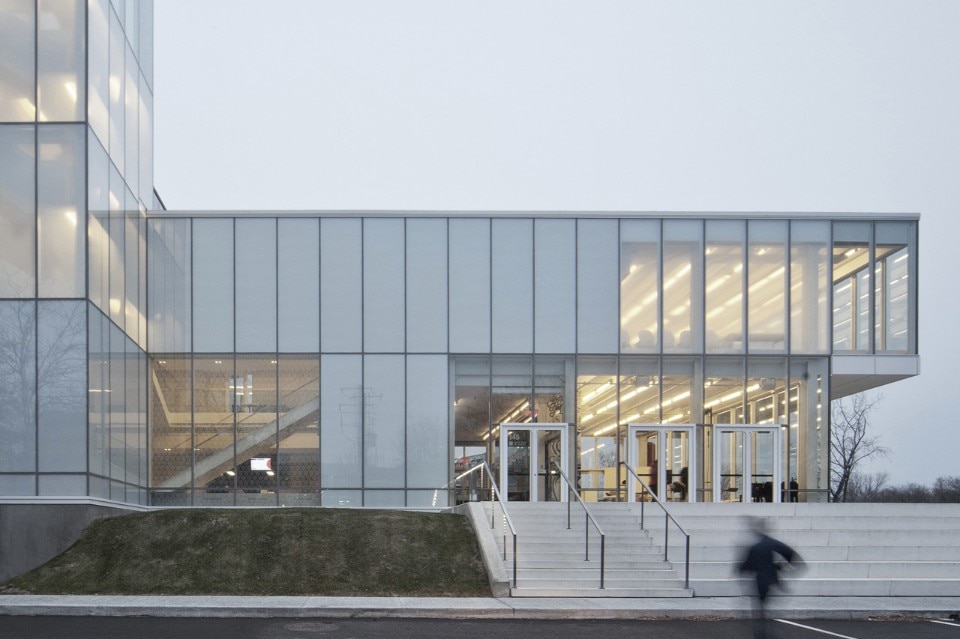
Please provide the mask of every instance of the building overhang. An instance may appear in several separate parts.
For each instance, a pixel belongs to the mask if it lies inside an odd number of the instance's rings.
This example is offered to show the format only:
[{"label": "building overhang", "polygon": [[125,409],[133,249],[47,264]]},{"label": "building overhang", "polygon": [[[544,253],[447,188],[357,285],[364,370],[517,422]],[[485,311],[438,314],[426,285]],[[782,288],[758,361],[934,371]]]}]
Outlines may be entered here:
[{"label": "building overhang", "polygon": [[834,400],[882,386],[894,382],[918,375],[920,371],[920,361],[918,355],[833,355],[831,359],[830,400]]}]

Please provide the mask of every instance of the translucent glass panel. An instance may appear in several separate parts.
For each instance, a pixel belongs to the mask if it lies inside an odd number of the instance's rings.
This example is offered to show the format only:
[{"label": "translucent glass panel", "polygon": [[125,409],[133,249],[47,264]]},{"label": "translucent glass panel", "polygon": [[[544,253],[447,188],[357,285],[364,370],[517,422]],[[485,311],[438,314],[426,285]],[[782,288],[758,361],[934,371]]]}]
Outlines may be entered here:
[{"label": "translucent glass panel", "polygon": [[[191,264],[190,219],[159,219],[155,218],[148,221],[149,262],[147,268],[150,317],[149,328],[149,341],[152,352],[159,353],[190,352],[191,343]],[[91,246],[93,246],[93,237],[91,233]]]},{"label": "translucent glass panel", "polygon": [[748,289],[747,301],[748,347],[751,352],[786,352],[786,262],[788,227],[787,221],[750,220],[748,227]]},{"label": "translucent glass panel", "polygon": [[546,423],[566,423],[568,419],[567,409],[574,403],[574,362],[572,357],[541,355],[534,358],[533,396],[535,421]]},{"label": "translucent glass panel", "polygon": [[365,357],[363,366],[364,384],[363,442],[364,446],[364,486],[378,488],[403,488],[405,484],[405,370],[404,357],[400,355],[370,355]]},{"label": "translucent glass panel", "polygon": [[363,316],[363,277],[362,228],[360,219],[321,219],[321,304],[320,308],[321,348],[324,352],[360,352],[362,348]]},{"label": "translucent glass panel", "polygon": [[534,348],[537,353],[573,353],[576,349],[576,226],[573,220],[539,220],[534,221],[534,301],[535,323]]},{"label": "translucent glass panel", "polygon": [[[660,423],[660,363],[658,357],[622,357],[620,367],[620,414],[619,423],[623,426],[634,423]],[[613,412],[616,408],[608,403],[603,406],[604,412]],[[602,428],[597,434],[604,433]]]},{"label": "translucent glass panel", "polygon": [[36,43],[35,0],[1,0],[0,5],[0,122],[35,122],[35,80],[36,62],[35,53]]},{"label": "translucent glass panel", "polygon": [[153,137],[153,96],[143,75],[138,73],[139,82],[138,103],[138,142],[139,178],[138,183],[140,200],[148,204],[152,202],[154,184],[153,179],[154,148]]},{"label": "translucent glass panel", "polygon": [[0,298],[18,298],[33,297],[35,293],[35,151],[33,126],[0,125],[0,165],[3,169],[0,173],[0,262]]},{"label": "translucent glass panel", "polygon": [[578,353],[612,353],[618,351],[619,329],[619,302],[618,223],[614,220],[577,220],[577,337]]},{"label": "translucent glass panel", "polygon": [[452,446],[449,429],[450,402],[446,390],[448,386],[448,357],[440,355],[409,355],[406,360],[406,436],[407,486],[415,488],[436,488],[446,483],[450,463],[448,457]]},{"label": "translucent glass panel", "polygon": [[107,374],[108,384],[108,393],[105,401],[108,417],[109,430],[107,436],[107,448],[108,476],[113,479],[125,480],[126,442],[126,397],[125,393],[126,375],[125,335],[114,323],[107,328],[107,341],[109,348],[107,355],[109,369]]},{"label": "translucent glass panel", "polygon": [[875,228],[875,298],[876,348],[878,352],[916,353],[916,310],[915,279],[910,275],[916,273],[916,224],[909,222],[877,222]]},{"label": "translucent glass panel", "polygon": [[[321,359],[320,439],[321,443],[321,485],[325,487],[362,487],[363,459],[363,409],[367,399],[362,378],[362,357],[350,355],[323,355]],[[324,494],[324,506],[328,504]]]},{"label": "translucent glass panel", "polygon": [[833,261],[833,351],[871,351],[871,281],[870,272],[872,228],[870,222],[838,222],[834,224]]},{"label": "translucent glass panel", "polygon": [[425,219],[408,219],[406,223],[406,279],[411,285],[405,287],[406,297],[406,349],[410,352],[445,352],[447,348],[448,287],[447,282],[447,220]]},{"label": "translucent glass panel", "polygon": [[707,220],[706,225],[705,276],[706,305],[705,309],[706,331],[706,353],[743,352],[744,274],[745,222],[733,220]]},{"label": "translucent glass panel", "polygon": [[319,475],[320,453],[319,404],[320,382],[318,357],[281,356],[279,362],[279,448],[277,456],[277,465],[280,491],[288,494],[281,496],[282,505],[319,505],[320,480]]},{"label": "translucent glass panel", "polygon": [[663,353],[687,353],[702,352],[703,344],[703,272],[703,223],[699,220],[663,220],[663,280],[662,289]]},{"label": "translucent glass panel", "polygon": [[746,392],[747,413],[745,419],[746,423],[755,424],[786,424],[787,397],[786,392],[786,360],[779,358],[769,359],[749,359],[747,365]]},{"label": "translucent glass panel", "polygon": [[40,127],[38,131],[39,158],[38,167],[38,216],[39,292],[41,297],[83,297],[85,292],[84,281],[86,236],[84,227],[85,213],[85,127],[81,125],[49,125]]},{"label": "translucent glass panel", "polygon": [[36,411],[35,302],[0,302],[0,433],[3,443],[0,453],[0,472],[19,472],[36,470]]},{"label": "translucent glass panel", "polygon": [[109,372],[110,368],[109,354],[110,344],[109,331],[110,323],[100,310],[88,304],[88,418],[88,467],[90,473],[109,476],[109,462],[108,458],[110,418],[109,406],[110,384]]},{"label": "translucent glass panel", "polygon": [[660,222],[656,220],[626,220],[621,222],[620,234],[620,312],[621,352],[657,352],[660,343],[658,338],[659,298],[658,294],[660,255]]},{"label": "translucent glass panel", "polygon": [[122,165],[124,177],[129,187],[135,195],[139,193],[139,84],[139,73],[136,61],[129,47],[125,51],[124,82],[123,106],[124,112],[124,161]]},{"label": "translucent glass panel", "polygon": [[[491,395],[491,420],[493,424],[512,423],[526,423],[537,421],[538,415],[531,404],[532,386],[532,358],[528,356],[501,356],[492,358]],[[494,433],[498,438],[500,433]]]},{"label": "translucent glass panel", "polygon": [[111,12],[109,18],[110,22],[109,33],[110,37],[109,58],[108,94],[109,124],[109,154],[117,166],[122,169],[125,165],[124,161],[125,149],[125,101],[126,97],[125,82],[125,43],[121,23],[115,14]]},{"label": "translucent glass panel", "polygon": [[233,491],[237,484],[235,421],[237,414],[244,410],[244,396],[238,396],[237,377],[232,357],[224,355],[204,355],[194,358],[194,440],[193,444],[194,466],[174,475],[162,485],[167,488],[183,488],[192,485],[196,488],[195,504],[232,504],[233,499],[226,499],[224,495]]},{"label": "translucent glass panel", "polygon": [[490,254],[490,219],[449,219],[449,226],[449,334],[451,352],[490,352],[491,295]]},{"label": "translucent glass panel", "polygon": [[276,219],[238,219],[235,224],[236,240],[235,248],[236,292],[236,352],[275,352],[277,348],[277,266]]},{"label": "translucent glass panel", "polygon": [[84,119],[85,89],[84,65],[85,57],[85,8],[87,3],[81,0],[37,0],[38,31],[37,52],[37,81],[38,121],[79,121]]},{"label": "translucent glass panel", "polygon": [[493,352],[505,353],[532,352],[533,322],[533,236],[532,220],[494,219],[492,225],[492,327]]},{"label": "translucent glass panel", "polygon": [[278,298],[277,303],[279,352],[319,352],[320,326],[320,256],[319,219],[279,219],[278,224]]},{"label": "translucent glass panel", "polygon": [[89,0],[88,18],[89,44],[87,53],[88,59],[88,90],[87,94],[88,108],[87,118],[93,131],[105,146],[109,144],[110,118],[110,40],[109,33],[110,25],[108,0]]},{"label": "translucent glass panel", "polygon": [[39,411],[38,428],[38,471],[86,471],[87,405],[86,303],[81,301],[71,302],[39,302],[38,311],[37,355],[37,386]]},{"label": "translucent glass panel", "polygon": [[110,178],[110,162],[106,152],[94,136],[88,139],[87,177],[88,181],[87,191],[88,203],[87,236],[88,258],[88,297],[99,308],[105,312],[109,312],[107,301],[109,294],[109,258],[110,248],[108,212],[110,208],[109,182]]},{"label": "translucent glass panel", "polygon": [[193,288],[192,295],[194,309],[193,318],[193,343],[195,352],[232,352],[234,345],[234,252],[233,248],[234,223],[233,219],[194,219],[192,223]]},{"label": "translucent glass panel", "polygon": [[829,270],[830,222],[792,221],[791,225],[790,292],[790,317],[791,351],[795,353],[824,353],[828,351],[829,329]]},{"label": "translucent glass panel", "polygon": [[404,351],[405,317],[404,309],[405,291],[404,219],[365,219],[363,223],[364,260],[363,277],[364,352],[400,352]]}]

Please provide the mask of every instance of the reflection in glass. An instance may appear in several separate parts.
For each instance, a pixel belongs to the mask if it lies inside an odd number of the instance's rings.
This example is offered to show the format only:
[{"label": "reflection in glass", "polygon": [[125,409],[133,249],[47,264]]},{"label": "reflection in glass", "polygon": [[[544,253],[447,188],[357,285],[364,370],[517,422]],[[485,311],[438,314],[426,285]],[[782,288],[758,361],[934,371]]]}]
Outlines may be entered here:
[{"label": "reflection in glass", "polygon": [[871,226],[870,222],[836,222],[834,226],[833,261],[833,346],[835,351],[871,351],[871,346],[871,290],[870,264]]},{"label": "reflection in glass", "polygon": [[86,304],[81,301],[49,301],[38,305],[37,362],[37,386],[39,413],[38,426],[38,471],[86,471],[87,405]]},{"label": "reflection in glass", "polygon": [[232,355],[218,355],[197,356],[194,361],[194,467],[186,469],[165,482],[164,488],[179,488],[189,485],[192,479],[195,490],[194,505],[234,505],[233,493],[237,486],[235,451],[235,416],[244,407],[245,398],[237,395],[236,374]]},{"label": "reflection in glass", "polygon": [[406,359],[407,372],[406,419],[406,432],[407,486],[415,488],[434,488],[446,483],[449,464],[447,457],[452,445],[449,441],[447,428],[449,408],[447,393],[439,390],[447,388],[448,370],[447,357],[438,355],[408,355]]},{"label": "reflection in glass", "polygon": [[[363,411],[367,398],[362,379],[362,357],[352,355],[322,355],[321,360],[321,424],[321,485],[325,490],[323,497],[324,505],[330,505],[326,489],[330,487],[362,487],[363,457],[363,434],[362,423]],[[359,500],[351,505],[360,505]]]},{"label": "reflection in glass", "polygon": [[2,301],[0,305],[0,439],[3,443],[0,453],[0,472],[35,471],[36,447],[36,402],[35,379],[36,362],[35,343],[35,306],[33,302]]},{"label": "reflection in glass", "polygon": [[405,419],[405,371],[403,355],[369,355],[364,358],[364,392],[365,396],[363,420],[364,430],[364,486],[379,488],[403,488],[405,480]]},{"label": "reflection in glass", "polygon": [[35,189],[34,126],[0,126],[0,176],[0,235],[0,297],[30,298],[34,296],[35,274],[34,246],[35,242]]},{"label": "reflection in glass", "polygon": [[912,287],[910,275],[913,252],[911,248],[914,225],[907,222],[879,222],[876,226],[875,287],[876,346],[878,351],[895,352],[911,352],[910,341],[912,332]]}]

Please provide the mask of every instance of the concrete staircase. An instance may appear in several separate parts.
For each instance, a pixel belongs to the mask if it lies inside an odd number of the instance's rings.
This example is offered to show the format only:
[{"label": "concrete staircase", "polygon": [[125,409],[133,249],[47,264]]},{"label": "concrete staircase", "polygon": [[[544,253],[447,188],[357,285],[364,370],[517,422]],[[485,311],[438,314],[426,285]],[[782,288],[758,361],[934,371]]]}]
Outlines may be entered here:
[{"label": "concrete staircase", "polygon": [[[658,506],[646,504],[645,530],[639,528],[640,504],[610,503],[590,504],[591,511],[606,534],[606,565],[604,589],[600,589],[600,543],[594,527],[590,527],[589,561],[585,560],[585,520],[582,509],[574,503],[571,529],[566,528],[566,504],[509,503],[508,510],[518,532],[517,584],[508,593],[518,597],[639,597],[740,596],[752,592],[749,577],[738,574],[737,565],[752,537],[747,516],[764,517],[770,534],[794,547],[806,562],[802,570],[786,572],[784,594],[803,596],[960,596],[960,504],[669,504],[671,513],[691,536],[689,589],[684,588],[684,538],[671,524],[668,562],[663,561],[664,517]],[[507,537],[507,558],[504,562],[502,529],[490,531],[491,504],[472,504],[474,521],[488,564],[504,583],[512,578],[512,541]]]},{"label": "concrete staircase", "polygon": [[[575,503],[571,505],[571,526],[567,529],[567,505],[563,503],[510,503],[507,508],[518,533],[516,585],[509,590],[513,597],[692,597],[692,591],[684,587],[682,563],[678,572],[673,563],[664,561],[662,543],[640,528],[637,514],[622,505],[608,504],[591,505],[591,511],[605,535],[604,583],[601,589],[601,552],[599,535],[592,524],[589,528],[589,544],[584,543],[588,533],[583,509]],[[507,573],[512,577],[513,561],[512,539],[507,537],[506,561],[503,552],[504,536],[498,533],[495,540],[498,557]],[[491,504],[485,503],[484,510],[488,530]]]}]

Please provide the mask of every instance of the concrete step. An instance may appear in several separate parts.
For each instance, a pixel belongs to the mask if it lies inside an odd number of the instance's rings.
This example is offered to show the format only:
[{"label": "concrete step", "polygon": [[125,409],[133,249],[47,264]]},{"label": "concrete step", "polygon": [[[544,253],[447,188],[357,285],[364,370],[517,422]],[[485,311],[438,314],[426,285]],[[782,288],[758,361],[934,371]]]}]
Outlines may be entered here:
[{"label": "concrete step", "polygon": [[526,588],[511,588],[511,597],[544,597],[567,598],[688,598],[693,597],[693,590],[681,588],[615,588],[611,587],[603,589],[595,588]]}]

